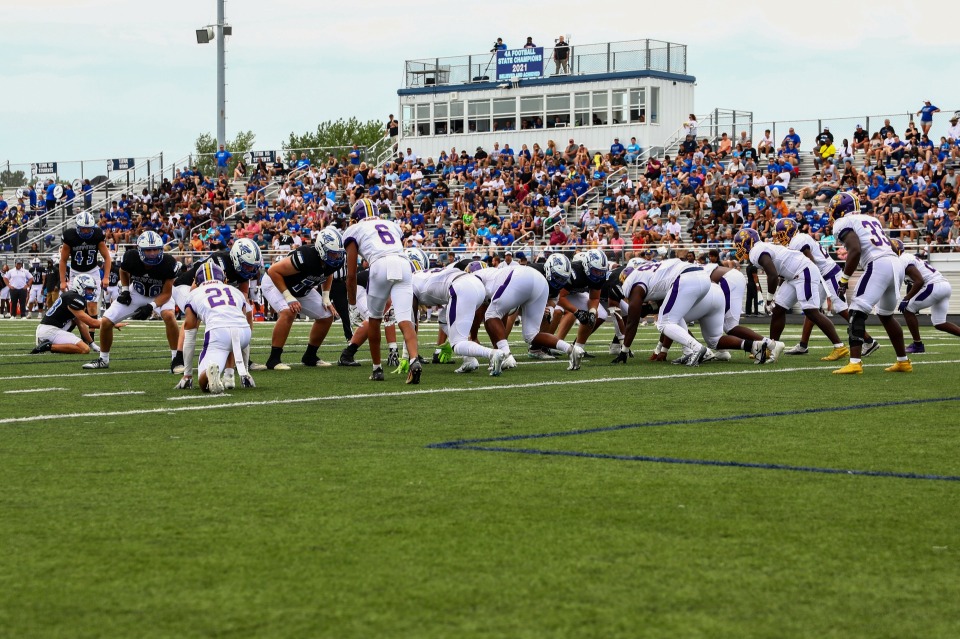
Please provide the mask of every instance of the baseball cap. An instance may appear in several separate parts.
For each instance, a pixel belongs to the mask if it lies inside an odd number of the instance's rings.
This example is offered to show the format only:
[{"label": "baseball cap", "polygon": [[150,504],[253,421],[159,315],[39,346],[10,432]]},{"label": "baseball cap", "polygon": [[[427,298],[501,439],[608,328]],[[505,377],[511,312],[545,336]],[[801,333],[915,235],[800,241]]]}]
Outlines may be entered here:
[{"label": "baseball cap", "polygon": [[522,251],[518,251],[515,256],[518,260],[526,259],[526,255]]}]

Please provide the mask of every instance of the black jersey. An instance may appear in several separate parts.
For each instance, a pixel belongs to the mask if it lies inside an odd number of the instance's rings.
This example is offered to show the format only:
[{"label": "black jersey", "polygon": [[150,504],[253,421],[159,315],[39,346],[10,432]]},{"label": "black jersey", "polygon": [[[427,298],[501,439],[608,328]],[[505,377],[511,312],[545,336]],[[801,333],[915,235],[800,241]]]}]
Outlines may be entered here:
[{"label": "black jersey", "polygon": [[212,262],[221,268],[224,273],[227,283],[233,286],[238,287],[242,284],[248,281],[240,276],[233,264],[229,251],[217,251],[202,259],[194,262],[190,267],[182,269],[175,281],[175,286],[187,285],[192,286],[195,280],[197,271],[207,262]]},{"label": "black jersey", "polygon": [[70,250],[70,269],[74,272],[89,272],[97,268],[100,243],[105,241],[105,235],[101,228],[97,227],[89,239],[82,239],[75,228],[65,229],[61,240]]},{"label": "black jersey", "polygon": [[368,287],[369,279],[369,269],[363,269],[357,272],[357,284],[358,288],[363,288],[365,291]]},{"label": "black jersey", "polygon": [[293,266],[298,272],[291,276],[282,276],[288,289],[296,297],[304,297],[314,288],[325,281],[327,277],[333,275],[339,269],[328,264],[322,259],[314,246],[310,245],[303,245],[290,253],[289,257]]},{"label": "black jersey", "polygon": [[611,299],[619,303],[623,298],[623,293],[620,280],[621,275],[626,266],[622,266],[610,272],[608,277],[604,284],[601,296],[601,300]]},{"label": "black jersey", "polygon": [[63,330],[70,331],[75,327],[75,317],[71,309],[79,311],[85,310],[86,306],[86,299],[79,293],[72,290],[68,290],[59,296],[56,302],[44,314],[41,320],[42,325],[54,326]]},{"label": "black jersey", "polygon": [[31,264],[29,271],[33,279],[32,285],[38,285],[42,286],[44,277],[46,273],[46,269],[40,264]]},{"label": "black jersey", "polygon": [[108,282],[108,287],[115,287],[119,286],[119,280],[120,268],[119,264],[114,260],[111,265]]},{"label": "black jersey", "polygon": [[563,287],[568,293],[579,293],[603,289],[606,281],[594,282],[587,277],[585,266],[580,262],[574,262],[572,265],[572,271],[573,275],[567,285]]},{"label": "black jersey", "polygon": [[124,253],[120,268],[130,275],[130,289],[143,297],[154,298],[160,295],[166,281],[175,279],[181,267],[180,263],[169,254],[164,254],[161,263],[155,266],[149,266],[144,264],[137,250],[129,250]]}]

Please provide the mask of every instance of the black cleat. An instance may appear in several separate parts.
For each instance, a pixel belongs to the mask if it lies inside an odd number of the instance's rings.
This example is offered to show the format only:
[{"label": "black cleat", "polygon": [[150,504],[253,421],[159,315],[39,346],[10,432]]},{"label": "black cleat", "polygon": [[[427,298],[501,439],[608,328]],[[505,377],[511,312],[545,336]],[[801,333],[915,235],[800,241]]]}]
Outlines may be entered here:
[{"label": "black cleat", "polygon": [[356,367],[360,366],[360,363],[355,361],[354,355],[345,349],[341,354],[338,360],[338,366],[351,367]]},{"label": "black cleat", "polygon": [[53,344],[51,340],[41,340],[37,345],[31,352],[31,354],[39,354],[47,352],[50,352]]},{"label": "black cleat", "polygon": [[421,358],[418,356],[410,365],[410,366],[406,383],[415,385],[420,383],[420,379],[422,372],[422,367]]},{"label": "black cleat", "polygon": [[374,370],[369,378],[372,381],[385,381],[384,373],[382,369],[383,368],[379,368]]},{"label": "black cleat", "polygon": [[434,353],[432,359],[432,364],[440,364],[440,354],[438,353]]},{"label": "black cleat", "polygon": [[179,352],[172,358],[170,366],[170,370],[172,374],[183,374],[185,364],[184,359],[183,353]]}]

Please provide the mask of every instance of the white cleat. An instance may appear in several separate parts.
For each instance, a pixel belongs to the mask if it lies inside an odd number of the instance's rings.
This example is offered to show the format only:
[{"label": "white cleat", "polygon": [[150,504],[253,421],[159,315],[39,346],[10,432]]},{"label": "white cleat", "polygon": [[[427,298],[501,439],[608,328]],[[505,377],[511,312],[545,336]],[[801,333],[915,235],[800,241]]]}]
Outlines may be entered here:
[{"label": "white cleat", "polygon": [[503,361],[502,368],[504,370],[515,369],[518,365],[516,360],[512,354],[507,354]]},{"label": "white cleat", "polygon": [[502,372],[502,367],[503,363],[506,358],[506,354],[502,351],[498,350],[494,350],[490,358],[490,363],[491,367],[490,374],[492,376],[500,376]]},{"label": "white cleat", "polygon": [[785,343],[778,341],[770,340],[771,343],[769,347],[771,351],[769,362],[777,362],[786,349]]},{"label": "white cleat", "polygon": [[609,354],[615,356],[620,354],[622,346],[620,342],[611,342],[609,349]]},{"label": "white cleat", "polygon": [[230,373],[224,372],[222,379],[223,381],[223,387],[227,390],[235,388],[235,374],[232,370]]},{"label": "white cleat", "polygon": [[580,370],[582,360],[585,354],[585,350],[579,345],[574,345],[571,350],[569,356],[569,360],[568,371],[576,370]]},{"label": "white cleat", "polygon": [[219,368],[216,364],[212,364],[207,369],[208,390],[212,394],[222,394],[224,391],[224,386],[220,376],[220,372]]},{"label": "white cleat", "polygon": [[543,350],[539,350],[529,349],[528,352],[528,357],[535,360],[540,360],[545,361],[550,360],[554,360],[557,358]]},{"label": "white cleat", "polygon": [[479,362],[476,358],[470,357],[465,357],[462,364],[459,368],[455,369],[454,373],[469,373],[474,371],[479,368]]}]

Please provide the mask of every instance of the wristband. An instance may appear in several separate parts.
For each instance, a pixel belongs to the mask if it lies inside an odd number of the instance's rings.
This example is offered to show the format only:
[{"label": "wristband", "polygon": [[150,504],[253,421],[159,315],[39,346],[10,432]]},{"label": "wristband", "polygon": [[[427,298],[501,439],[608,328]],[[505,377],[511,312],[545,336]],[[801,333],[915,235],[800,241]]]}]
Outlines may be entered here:
[{"label": "wristband", "polygon": [[293,303],[297,301],[297,298],[288,290],[284,290],[282,294],[284,299],[289,303]]},{"label": "wristband", "polygon": [[849,276],[844,273],[840,275],[839,282],[841,284],[846,284],[850,281],[850,276]]},{"label": "wristband", "polygon": [[773,300],[774,297],[772,293],[768,292],[764,294],[764,298],[766,302],[774,301]]},{"label": "wristband", "polygon": [[330,305],[331,303],[330,295],[330,291],[326,290],[322,290],[322,300],[324,305]]},{"label": "wristband", "polygon": [[156,311],[158,307],[156,303],[152,301],[150,304],[152,307],[154,311]]}]

